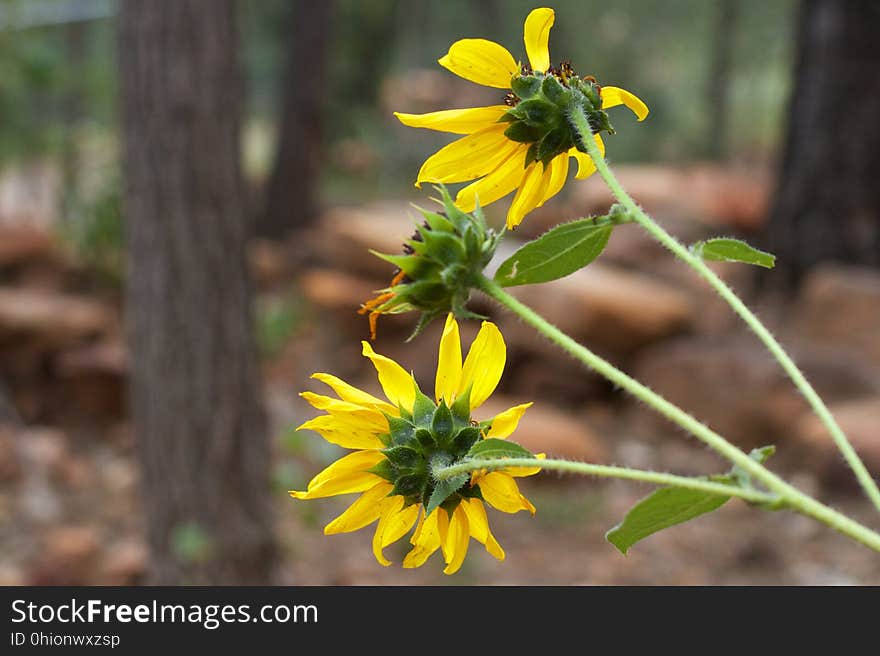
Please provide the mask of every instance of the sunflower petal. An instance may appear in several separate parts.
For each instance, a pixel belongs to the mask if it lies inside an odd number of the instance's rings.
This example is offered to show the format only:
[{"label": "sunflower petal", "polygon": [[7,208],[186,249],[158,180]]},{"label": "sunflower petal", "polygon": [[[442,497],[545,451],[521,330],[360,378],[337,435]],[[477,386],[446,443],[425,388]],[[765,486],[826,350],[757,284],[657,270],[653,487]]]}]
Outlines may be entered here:
[{"label": "sunflower petal", "polygon": [[545,191],[543,200],[539,203],[538,207],[542,206],[545,202],[560,192],[564,185],[567,179],[569,170],[569,157],[568,153],[562,153],[549,162],[549,167],[551,171],[547,190]]},{"label": "sunflower petal", "polygon": [[464,390],[471,386],[470,405],[472,410],[480,406],[492,393],[500,380],[506,361],[506,348],[503,337],[497,327],[490,322],[484,321],[478,334],[471,345],[463,366],[459,387]]},{"label": "sunflower petal", "polygon": [[418,174],[416,186],[420,187],[423,182],[442,183],[451,183],[468,181],[486,175],[494,170],[519,149],[520,144],[510,140],[504,135],[506,124],[494,125],[459,139],[445,146],[429,157],[423,164]]},{"label": "sunflower petal", "polygon": [[530,12],[524,23],[524,42],[526,50],[532,69],[543,73],[547,71],[550,66],[550,57],[548,45],[550,30],[554,24],[555,14],[553,10],[548,8],[537,8]]},{"label": "sunflower petal", "polygon": [[522,178],[524,166],[523,165],[528,146],[521,143],[519,148],[515,150],[508,158],[489,174],[465,187],[458,192],[455,203],[458,208],[465,212],[472,212],[475,208],[478,201],[483,207],[502,198],[516,189]]},{"label": "sunflower petal", "polygon": [[[578,170],[575,176],[576,179],[584,179],[595,173],[596,169],[594,162],[589,155],[580,151],[576,148],[569,149],[569,155],[575,157],[578,163]],[[605,154],[605,145],[600,135],[596,134],[594,139],[603,158]]]},{"label": "sunflower petal", "polygon": [[467,515],[469,524],[470,535],[486,547],[487,551],[494,557],[499,560],[504,560],[505,554],[502,548],[492,534],[489,528],[488,520],[483,502],[475,498],[461,500],[461,506]]},{"label": "sunflower petal", "polygon": [[363,341],[362,344],[364,356],[370,359],[376,369],[380,383],[386,396],[392,404],[402,407],[408,411],[412,410],[415,397],[415,382],[411,374],[407,372],[397,363],[391,359],[376,353],[367,341]]},{"label": "sunflower petal", "polygon": [[458,571],[463,563],[467,553],[470,537],[468,517],[460,503],[455,510],[449,524],[447,532],[446,541],[447,567],[443,570],[445,574],[450,575]]},{"label": "sunflower petal", "polygon": [[402,496],[396,495],[387,498],[380,503],[380,518],[373,536],[372,544],[372,548],[375,558],[382,566],[390,566],[392,562],[385,558],[383,551],[383,543],[386,530],[393,519],[403,509],[404,499]]},{"label": "sunflower petal", "polygon": [[497,123],[501,116],[511,108],[503,104],[495,106],[445,110],[422,114],[410,114],[398,112],[394,112],[394,116],[405,125],[416,128],[424,128],[458,134],[471,134]]},{"label": "sunflower petal", "polygon": [[511,229],[516,227],[528,213],[534,209],[543,201],[545,193],[549,185],[551,172],[549,166],[545,167],[539,162],[534,162],[526,169],[518,190],[510,206],[507,216],[507,227]]},{"label": "sunflower petal", "polygon": [[366,491],[347,509],[335,519],[325,526],[324,531],[325,535],[337,534],[356,531],[370,524],[380,517],[382,509],[381,502],[386,497],[393,487],[389,482],[383,481]]},{"label": "sunflower petal", "polygon": [[519,491],[517,484],[509,474],[501,472],[491,472],[480,477],[478,483],[484,500],[498,510],[508,513],[515,513],[521,510],[527,510],[531,513],[535,514],[535,508]]},{"label": "sunflower petal", "polygon": [[452,44],[447,54],[438,61],[438,63],[460,77],[482,85],[509,90],[512,77],[520,71],[513,57],[506,48],[494,42],[483,39],[462,39]]},{"label": "sunflower petal", "polygon": [[512,407],[497,415],[491,421],[491,427],[485,437],[492,438],[504,439],[514,432],[521,418],[527,409],[534,404],[530,402]]},{"label": "sunflower petal", "polygon": [[441,547],[441,542],[438,521],[441,511],[445,516],[445,511],[438,509],[426,517],[421,517],[411,541],[414,547],[405,557],[403,563],[403,568],[413,568],[420,567],[436,551]]},{"label": "sunflower petal", "polygon": [[449,312],[439,346],[438,363],[435,382],[435,397],[438,402],[442,398],[451,406],[454,402],[459,392],[459,385],[462,369],[462,358],[459,328],[453,314]]},{"label": "sunflower petal", "polygon": [[639,98],[630,92],[618,87],[606,86],[601,87],[602,108],[603,110],[623,104],[627,107],[636,115],[638,120],[641,121],[647,117],[649,110],[646,104]]},{"label": "sunflower petal", "polygon": [[373,451],[363,450],[349,454],[339,459],[317,474],[309,483],[306,492],[291,491],[289,495],[299,499],[310,499],[356,492],[363,492],[381,481],[380,477],[366,471],[386,458],[380,451]]},{"label": "sunflower petal", "polygon": [[349,449],[383,449],[386,445],[379,439],[379,435],[385,432],[377,429],[371,425],[363,426],[354,421],[347,421],[340,416],[322,415],[302,423],[296,430],[312,430],[318,433],[328,442]]},{"label": "sunflower petal", "polygon": [[361,390],[330,374],[324,373],[314,373],[311,377],[320,381],[331,387],[341,400],[358,405],[365,406],[369,408],[378,408],[385,412],[392,414],[397,413],[397,408],[368,393]]}]

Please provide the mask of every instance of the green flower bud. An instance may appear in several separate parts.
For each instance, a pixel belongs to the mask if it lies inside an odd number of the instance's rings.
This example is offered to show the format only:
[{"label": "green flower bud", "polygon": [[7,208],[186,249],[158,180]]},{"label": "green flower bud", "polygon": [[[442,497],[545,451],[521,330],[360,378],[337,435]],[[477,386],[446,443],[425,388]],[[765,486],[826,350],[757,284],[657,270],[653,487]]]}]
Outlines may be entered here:
[{"label": "green flower bud", "polygon": [[369,314],[371,335],[375,339],[376,323],[380,315],[401,313],[414,310],[421,312],[421,317],[411,339],[420,332],[436,317],[450,312],[461,318],[483,318],[466,309],[475,278],[482,273],[494,254],[502,235],[487,226],[482,211],[479,207],[471,214],[464,213],[455,206],[445,187],[438,186],[444,209],[439,213],[420,209],[425,221],[404,245],[403,254],[373,254],[398,267],[389,287],[382,289],[376,297],[365,302],[359,310],[360,314]]},{"label": "green flower bud", "polygon": [[583,108],[594,135],[602,132],[615,133],[607,115],[602,109],[601,88],[593,77],[579,78],[568,63],[564,63],[557,68],[551,67],[546,74],[525,69],[522,74],[511,79],[511,91],[506,100],[511,107],[501,120],[510,124],[504,135],[513,141],[530,144],[526,159],[526,165],[534,161],[539,161],[546,165],[555,157],[567,151],[578,143],[577,133],[569,124],[568,116],[573,104]]}]

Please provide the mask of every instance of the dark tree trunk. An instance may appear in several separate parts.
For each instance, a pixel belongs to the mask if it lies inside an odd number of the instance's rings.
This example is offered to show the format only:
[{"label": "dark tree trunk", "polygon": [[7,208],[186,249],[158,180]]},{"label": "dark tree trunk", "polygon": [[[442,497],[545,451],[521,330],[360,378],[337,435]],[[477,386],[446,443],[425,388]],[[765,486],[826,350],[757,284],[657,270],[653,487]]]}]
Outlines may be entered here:
[{"label": "dark tree trunk", "polygon": [[260,584],[269,583],[275,557],[268,486],[268,444],[252,330],[245,244],[247,235],[239,157],[239,116],[241,99],[234,0],[125,0],[121,5],[119,52],[126,183],[125,200],[128,264],[126,307],[132,363],[132,404],[143,478],[142,489],[151,554],[151,583]]},{"label": "dark tree trunk", "polygon": [[282,239],[292,230],[311,223],[318,213],[318,175],[323,157],[323,139],[327,69],[327,60],[333,5],[331,1],[292,0],[288,16],[290,38],[287,45],[288,57],[284,81],[278,150],[266,192],[265,205],[257,220],[256,235],[272,239]]},{"label": "dark tree trunk", "polygon": [[788,283],[796,283],[813,264],[829,260],[873,266],[880,265],[880,91],[880,4],[874,0],[803,0],[801,11],[795,77],[788,119],[788,133],[778,185],[768,227],[768,245],[778,256],[777,264]]},{"label": "dark tree trunk", "polygon": [[710,69],[710,76],[707,87],[707,101],[710,119],[708,137],[706,147],[708,157],[715,159],[723,159],[726,153],[729,125],[729,95],[733,49],[739,10],[738,0],[721,0],[717,4],[714,30],[712,34],[713,41],[710,47],[712,58]]}]

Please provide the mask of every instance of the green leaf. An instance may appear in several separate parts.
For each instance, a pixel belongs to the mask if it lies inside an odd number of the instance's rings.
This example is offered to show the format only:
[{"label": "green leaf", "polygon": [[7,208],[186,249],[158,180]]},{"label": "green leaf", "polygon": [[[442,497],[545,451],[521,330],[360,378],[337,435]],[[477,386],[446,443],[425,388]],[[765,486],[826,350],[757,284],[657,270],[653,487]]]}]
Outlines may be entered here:
[{"label": "green leaf", "polygon": [[464,473],[437,482],[431,495],[425,510],[426,516],[438,507],[467,482],[470,477],[470,473]]},{"label": "green leaf", "polygon": [[516,458],[534,458],[533,454],[523,447],[510,441],[496,438],[487,438],[476,443],[467,453],[467,457],[479,459]]},{"label": "green leaf", "polygon": [[759,250],[740,240],[729,238],[715,238],[695,243],[691,247],[691,251],[697,256],[705,260],[711,261],[738,262],[770,268],[775,266],[775,255]]},{"label": "green leaf", "polygon": [[564,277],[589,264],[604,250],[613,229],[612,225],[595,218],[587,218],[560,225],[547,232],[539,238],[526,244],[500,265],[494,280],[505,287],[546,282]]},{"label": "green leaf", "polygon": [[[690,520],[719,508],[731,498],[729,496],[676,487],[661,487],[637,503],[625,516],[623,521],[607,532],[605,538],[624,554],[637,542],[661,530]],[[738,466],[734,466],[728,473],[700,478],[723,484],[736,486],[746,489],[754,489],[750,475]],[[775,453],[775,447],[771,445],[754,449],[749,453],[750,458],[761,464]],[[759,504],[768,509],[777,509],[781,507],[781,503]]]},{"label": "green leaf", "polygon": [[607,532],[605,538],[625,555],[631,546],[648,536],[661,530],[687,521],[717,509],[729,500],[728,496],[717,495],[695,490],[675,487],[664,487],[655,491],[640,501],[627,513],[622,522]]}]

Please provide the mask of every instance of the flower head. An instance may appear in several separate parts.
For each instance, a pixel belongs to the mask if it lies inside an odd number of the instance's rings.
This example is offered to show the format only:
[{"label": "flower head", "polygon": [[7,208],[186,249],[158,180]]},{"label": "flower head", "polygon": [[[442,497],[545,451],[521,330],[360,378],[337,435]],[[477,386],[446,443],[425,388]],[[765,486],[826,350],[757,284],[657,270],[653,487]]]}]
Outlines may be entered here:
[{"label": "flower head", "polygon": [[475,277],[480,274],[492,258],[502,235],[488,227],[479,206],[470,214],[465,214],[454,205],[444,186],[437,189],[441,193],[444,210],[440,213],[421,210],[424,222],[404,245],[404,253],[396,255],[373,253],[398,267],[389,287],[378,291],[378,295],[363,304],[358,312],[369,315],[371,335],[375,339],[377,318],[383,314],[394,314],[415,310],[421,311],[421,318],[413,334],[417,335],[430,321],[444,313],[453,312],[457,317],[482,318],[467,310],[465,306],[469,298]]},{"label": "flower head", "polygon": [[489,529],[485,503],[509,514],[525,509],[534,514],[536,508],[520,493],[514,478],[537,473],[537,468],[513,468],[458,476],[438,481],[432,470],[464,460],[474,445],[485,439],[507,439],[531,403],[515,406],[481,423],[471,419],[471,412],[484,403],[498,385],[505,362],[506,347],[500,333],[493,323],[484,322],[463,362],[457,322],[450,313],[440,341],[434,401],[423,394],[411,374],[394,361],[373,351],[369,344],[363,341],[363,353],[374,365],[387,402],[355,388],[330,374],[318,373],[313,376],[330,387],[338,398],[307,392],[301,394],[312,406],[327,413],[305,422],[299,429],[313,429],[329,442],[353,450],[314,477],[305,491],[290,491],[296,499],[310,499],[360,492],[360,496],[349,508],[325,527],[325,535],[354,531],[378,521],[373,538],[373,553],[380,564],[391,565],[382,550],[415,528],[409,541],[414,545],[403,561],[404,568],[420,567],[438,548],[444,555],[447,575],[457,571],[465,558],[471,536],[484,545],[489,553],[501,561],[505,554]]},{"label": "flower head", "polygon": [[554,10],[540,7],[529,14],[524,24],[524,42],[529,64],[521,65],[502,45],[483,39],[465,39],[455,42],[438,63],[460,77],[482,85],[505,90],[504,104],[486,107],[446,110],[419,115],[396,112],[395,116],[405,125],[466,135],[443,148],[426,160],[418,174],[416,187],[424,182],[449,183],[476,180],[457,193],[456,205],[465,212],[473,210],[479,200],[483,207],[517,190],[507,215],[507,228],[516,227],[527,214],[558,193],[568,177],[570,157],[578,161],[577,179],[586,178],[596,170],[593,162],[578,144],[579,138],[569,124],[568,114],[574,102],[586,113],[600,152],[604,153],[601,131],[614,133],[605,110],[622,104],[630,108],[641,121],[648,115],[648,108],[639,98],[624,89],[599,85],[592,76],[578,77],[568,61],[552,67],[548,47],[549,33],[555,19]]}]

